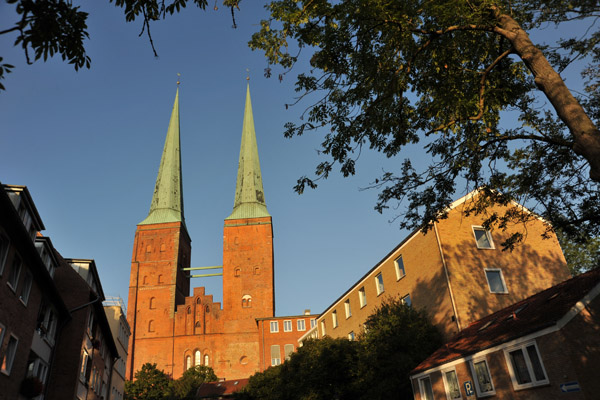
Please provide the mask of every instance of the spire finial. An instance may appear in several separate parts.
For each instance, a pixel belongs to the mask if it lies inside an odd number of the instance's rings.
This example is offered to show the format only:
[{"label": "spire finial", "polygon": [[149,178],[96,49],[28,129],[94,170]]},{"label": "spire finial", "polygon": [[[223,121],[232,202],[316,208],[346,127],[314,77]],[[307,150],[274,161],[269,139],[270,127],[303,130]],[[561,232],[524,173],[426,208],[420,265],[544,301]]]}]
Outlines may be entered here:
[{"label": "spire finial", "polygon": [[177,73],[177,84],[178,88],[180,84],[180,78],[181,74],[179,73]]},{"label": "spire finial", "polygon": [[247,76],[246,75],[246,80],[248,81],[250,80],[249,73],[249,68],[246,68]]}]

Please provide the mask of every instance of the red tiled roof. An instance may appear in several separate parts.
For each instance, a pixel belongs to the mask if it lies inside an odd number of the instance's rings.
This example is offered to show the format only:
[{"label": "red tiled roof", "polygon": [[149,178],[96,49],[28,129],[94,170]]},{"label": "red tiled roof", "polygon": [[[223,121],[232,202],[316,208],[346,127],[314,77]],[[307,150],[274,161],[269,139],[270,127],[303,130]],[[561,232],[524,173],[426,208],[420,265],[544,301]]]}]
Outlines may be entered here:
[{"label": "red tiled roof", "polygon": [[229,396],[236,392],[240,390],[248,384],[249,380],[248,378],[244,378],[246,379],[241,379],[217,382],[211,382],[202,384],[199,388],[197,392],[196,396],[201,399],[206,398],[213,398],[221,396]]},{"label": "red tiled roof", "polygon": [[472,323],[415,368],[411,373],[417,373],[469,355],[502,343],[507,342],[556,324],[572,307],[600,283],[600,268],[570,279]]}]

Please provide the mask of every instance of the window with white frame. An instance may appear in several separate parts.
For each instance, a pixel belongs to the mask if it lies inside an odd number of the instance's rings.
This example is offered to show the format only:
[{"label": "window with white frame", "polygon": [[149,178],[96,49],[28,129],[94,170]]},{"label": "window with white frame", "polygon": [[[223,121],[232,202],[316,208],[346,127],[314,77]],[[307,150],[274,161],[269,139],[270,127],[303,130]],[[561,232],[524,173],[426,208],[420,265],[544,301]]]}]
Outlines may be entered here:
[{"label": "window with white frame", "polygon": [[338,326],[337,311],[334,310],[332,313],[332,324],[333,328],[336,328]]},{"label": "window with white frame", "polygon": [[285,344],[284,347],[284,356],[286,361],[290,359],[292,352],[293,354],[294,349],[294,345],[292,344]]},{"label": "window with white frame", "polygon": [[350,318],[352,315],[350,301],[351,300],[347,299],[344,304],[345,310],[346,319]]},{"label": "window with white frame", "polygon": [[8,278],[7,283],[12,290],[16,292],[17,287],[21,271],[22,265],[21,259],[17,256],[15,256],[13,261],[12,263],[12,267],[9,273],[9,277]]},{"label": "window with white frame", "polygon": [[22,301],[24,305],[27,305],[30,294],[32,288],[33,280],[32,274],[27,270],[25,273],[25,275],[23,283],[19,297],[21,301]]},{"label": "window with white frame", "polygon": [[504,278],[501,269],[497,268],[489,268],[484,269],[490,292],[491,293],[497,293],[504,294],[508,293],[508,292]]},{"label": "window with white frame", "polygon": [[482,227],[474,226],[472,227],[477,246],[477,248],[482,249],[494,249],[494,246],[490,232]]},{"label": "window with white frame", "polygon": [[321,328],[322,336],[325,336],[326,334],[326,328],[325,321],[321,321],[320,326],[321,324]]},{"label": "window with white frame", "polygon": [[2,275],[4,270],[5,264],[7,257],[10,243],[9,239],[5,236],[1,234],[0,235],[0,276]]},{"label": "window with white frame", "polygon": [[278,321],[271,321],[270,324],[270,332],[273,333],[279,332],[279,330]]},{"label": "window with white frame", "polygon": [[355,339],[355,335],[353,331],[352,331],[348,334],[348,338],[350,341],[354,341]]},{"label": "window with white frame", "polygon": [[304,331],[306,330],[306,326],[305,321],[304,319],[300,319],[298,320],[297,321],[297,330],[300,331]]},{"label": "window with white frame", "polygon": [[421,397],[422,400],[434,400],[433,390],[432,387],[431,380],[429,376],[424,376],[426,377],[421,378],[418,380],[419,384],[419,388]]},{"label": "window with white frame", "polygon": [[478,359],[473,359],[470,365],[472,374],[475,378],[475,386],[478,396],[486,396],[495,394],[495,391],[487,362],[485,358]]},{"label": "window with white frame", "polygon": [[361,308],[367,305],[367,299],[364,286],[363,288],[360,288],[358,292],[359,296],[359,303]]},{"label": "window with white frame", "polygon": [[404,277],[405,275],[405,269],[402,256],[399,256],[394,262],[396,274],[398,280]]},{"label": "window with white frame", "polygon": [[504,352],[514,388],[518,390],[549,383],[548,378],[539,353],[537,346],[535,342],[530,342],[505,349]]},{"label": "window with white frame", "polygon": [[292,321],[290,320],[284,320],[283,323],[284,332],[291,332],[292,330]]},{"label": "window with white frame", "polygon": [[281,364],[281,359],[280,346],[278,345],[272,345],[271,348],[271,364],[272,366],[276,366]]},{"label": "window with white frame", "polygon": [[456,370],[454,368],[442,371],[443,378],[446,394],[448,400],[458,399],[462,399],[459,382],[457,377]]},{"label": "window with white frame", "polygon": [[378,295],[382,294],[384,291],[384,287],[382,274],[380,272],[375,278],[375,280],[377,292]]},{"label": "window with white frame", "polygon": [[315,318],[311,318],[310,321],[310,323],[311,329],[315,327],[317,323],[316,319]]},{"label": "window with white frame", "polygon": [[410,307],[411,305],[412,307],[412,302],[409,294],[408,294],[401,298],[401,303]]}]

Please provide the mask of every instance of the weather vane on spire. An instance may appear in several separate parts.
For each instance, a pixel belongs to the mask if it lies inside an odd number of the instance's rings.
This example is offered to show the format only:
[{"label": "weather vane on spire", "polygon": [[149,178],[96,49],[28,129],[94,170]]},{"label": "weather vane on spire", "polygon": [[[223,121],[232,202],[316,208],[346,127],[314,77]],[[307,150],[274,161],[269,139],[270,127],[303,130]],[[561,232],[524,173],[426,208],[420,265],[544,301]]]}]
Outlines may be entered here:
[{"label": "weather vane on spire", "polygon": [[177,84],[179,87],[180,83],[180,78],[181,74],[179,73],[177,73],[177,78],[178,76],[177,80]]},{"label": "weather vane on spire", "polygon": [[247,76],[246,75],[246,80],[249,81],[250,79],[249,74],[249,70],[250,69],[246,68]]}]

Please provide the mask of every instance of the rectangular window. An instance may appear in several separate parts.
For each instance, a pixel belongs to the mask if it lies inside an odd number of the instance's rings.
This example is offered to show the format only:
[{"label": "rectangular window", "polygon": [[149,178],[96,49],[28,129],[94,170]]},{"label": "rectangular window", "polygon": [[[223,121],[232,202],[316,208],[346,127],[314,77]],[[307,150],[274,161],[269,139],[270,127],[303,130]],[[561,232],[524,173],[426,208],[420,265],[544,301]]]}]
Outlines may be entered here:
[{"label": "rectangular window", "polygon": [[325,336],[326,334],[326,330],[325,321],[321,321],[321,326],[322,336]]},{"label": "rectangular window", "polygon": [[10,375],[17,349],[18,344],[18,340],[14,335],[10,335],[7,346],[5,352],[0,371],[6,375]]},{"label": "rectangular window", "polygon": [[88,333],[91,337],[93,334],[94,315],[92,307],[90,309],[88,317],[88,325],[87,330],[88,328]]},{"label": "rectangular window", "polygon": [[431,381],[429,376],[427,376],[418,380],[421,397],[422,400],[434,400],[433,391]]},{"label": "rectangular window", "polygon": [[454,369],[443,371],[443,376],[446,393],[448,400],[458,399],[462,398],[461,394],[460,387],[457,377],[456,370]]},{"label": "rectangular window", "polygon": [[316,319],[315,318],[311,318],[310,321],[310,323],[311,329],[315,327],[317,323]]},{"label": "rectangular window", "polygon": [[355,339],[355,335],[353,331],[352,331],[348,334],[348,338],[350,341],[354,341]]},{"label": "rectangular window", "polygon": [[503,294],[508,293],[501,269],[484,269],[489,288],[490,293],[499,293]]},{"label": "rectangular window", "polygon": [[283,325],[284,323],[284,332],[291,332],[292,330],[292,321],[290,320],[284,320]]},{"label": "rectangular window", "polygon": [[4,336],[6,329],[4,325],[2,324],[0,324],[0,349],[1,351],[4,340]]},{"label": "rectangular window", "polygon": [[32,283],[33,279],[31,274],[27,269],[25,276],[20,295],[20,299],[23,303],[23,304],[27,305],[31,290],[32,286]]},{"label": "rectangular window", "polygon": [[477,248],[482,249],[494,249],[494,245],[491,236],[490,232],[485,229],[486,228],[473,226],[472,227],[477,246]]},{"label": "rectangular window", "polygon": [[366,294],[365,292],[365,288],[363,287],[359,289],[359,303],[361,308],[365,306],[366,306],[367,302]]},{"label": "rectangular window", "polygon": [[289,360],[294,350],[294,345],[292,344],[285,344],[284,347],[284,354],[285,360]]},{"label": "rectangular window", "polygon": [[270,324],[270,332],[273,333],[279,332],[279,330],[278,321],[271,321]]},{"label": "rectangular window", "polygon": [[351,310],[350,301],[351,300],[347,299],[344,304],[345,308],[345,312],[346,318],[350,318],[352,315]]},{"label": "rectangular window", "polygon": [[400,256],[394,261],[397,278],[398,280],[404,277],[405,275],[405,269],[403,261],[402,256]]},{"label": "rectangular window", "polygon": [[493,384],[489,370],[485,357],[484,359],[480,359],[474,360],[470,363],[472,371],[472,374],[475,378],[475,385],[478,396],[485,396],[495,394],[495,390]]},{"label": "rectangular window", "polygon": [[549,383],[544,367],[535,342],[529,342],[529,343],[510,348],[504,351],[514,388],[518,390]]},{"label": "rectangular window", "polygon": [[272,345],[271,348],[271,364],[272,366],[276,366],[281,364],[281,359],[280,346],[278,345]]},{"label": "rectangular window", "polygon": [[83,382],[87,381],[86,380],[86,375],[88,360],[89,357],[87,351],[84,349],[82,353],[82,359],[80,371],[80,380]]},{"label": "rectangular window", "polygon": [[376,287],[377,291],[377,295],[379,295],[383,293],[384,291],[384,287],[382,274],[380,272],[375,278]]},{"label": "rectangular window", "polygon": [[336,328],[338,326],[337,311],[333,311],[332,314],[332,324],[333,328]]},{"label": "rectangular window", "polygon": [[2,275],[4,270],[5,264],[7,258],[9,247],[10,242],[8,238],[2,235],[0,235],[0,276]]},{"label": "rectangular window", "polygon": [[300,319],[298,320],[297,321],[297,330],[300,331],[305,331],[306,327],[305,325],[305,321],[304,319]]},{"label": "rectangular window", "polygon": [[11,271],[10,271],[7,283],[12,290],[16,292],[17,287],[21,271],[21,264],[22,266],[21,259],[17,256],[16,255],[13,261]]},{"label": "rectangular window", "polygon": [[409,306],[409,307],[412,306],[412,302],[409,294],[408,294],[401,298],[402,305],[403,304]]}]

